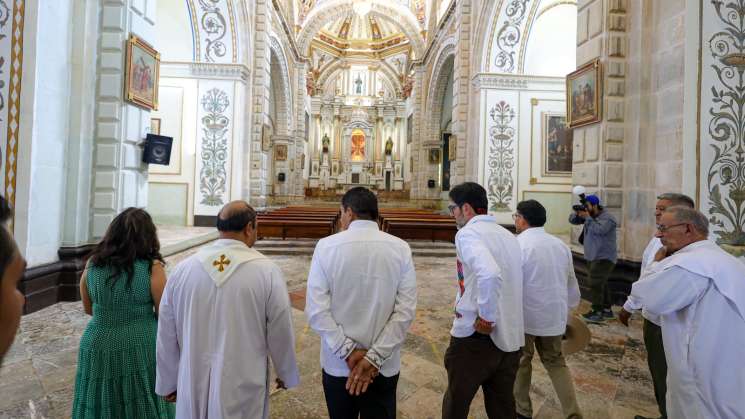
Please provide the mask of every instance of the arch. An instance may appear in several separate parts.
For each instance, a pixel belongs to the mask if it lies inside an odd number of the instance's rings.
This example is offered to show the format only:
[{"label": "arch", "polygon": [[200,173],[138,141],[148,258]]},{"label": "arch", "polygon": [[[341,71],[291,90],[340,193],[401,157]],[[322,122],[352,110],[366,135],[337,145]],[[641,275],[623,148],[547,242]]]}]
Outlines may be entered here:
[{"label": "arch", "polygon": [[277,112],[279,121],[274,121],[275,125],[275,133],[281,135],[288,135],[292,132],[293,120],[293,110],[289,76],[289,69],[284,51],[277,38],[273,36],[269,36],[270,62],[270,78],[271,88],[275,90],[275,99],[277,102]]},{"label": "arch", "polygon": [[[572,19],[577,19],[577,5],[576,0],[554,0],[539,11],[530,19],[525,32],[525,40],[521,48],[519,60],[519,73],[525,74],[527,69],[530,74],[549,76],[558,76],[562,77],[576,69],[576,31],[554,30],[557,28],[572,27],[576,28],[576,20],[573,25],[566,23]],[[543,61],[552,63],[550,67],[543,66]]]},{"label": "arch", "polygon": [[[340,72],[346,68],[347,63],[341,60],[337,60],[326,67],[319,77],[318,82],[318,86],[321,86],[321,91],[326,91],[329,82],[334,82]],[[384,81],[388,82],[390,88],[392,88],[394,93],[401,92],[403,88],[401,82],[390,67],[384,64],[379,67],[379,74],[384,75]]]},{"label": "arch", "polygon": [[429,80],[429,91],[427,99],[429,114],[429,135],[431,136],[439,132],[442,111],[441,107],[442,103],[437,103],[442,100],[446,87],[445,85],[450,71],[453,71],[455,58],[456,44],[454,38],[448,38],[442,46],[438,54],[432,71],[432,75]]},{"label": "arch", "polygon": [[[372,7],[370,14],[379,19],[390,21],[400,29],[408,38],[415,52],[416,57],[423,57],[425,49],[425,44],[416,17],[410,9],[399,4],[389,3],[381,3],[377,0],[372,0]],[[343,0],[329,0],[311,11],[307,17],[304,25],[297,39],[298,48],[301,53],[307,56],[312,39],[324,25],[336,19],[349,16],[355,13],[350,2]]]},{"label": "arch", "polygon": [[[215,0],[208,2],[193,0],[186,0],[191,17],[192,25],[192,34],[195,52],[194,61],[199,62],[232,63],[237,63],[239,55],[238,35],[236,29],[236,11],[233,0]],[[246,8],[245,0],[234,0],[240,2],[240,7]]]},{"label": "arch", "polygon": [[518,73],[520,52],[524,50],[524,46],[527,39],[526,28],[535,15],[537,9],[542,0],[511,0],[509,1],[502,1],[492,16],[492,21],[487,32],[487,36],[484,40],[485,44],[483,50],[485,61],[481,64],[482,72],[501,73]]},{"label": "arch", "polygon": [[431,93],[428,99],[429,106],[430,138],[434,141],[433,137],[437,134],[437,141],[440,141],[439,134],[441,130],[441,122],[443,110],[442,108],[444,96],[447,88],[447,82],[450,78],[450,74],[454,69],[455,52],[454,48],[445,50],[438,61],[438,66],[434,75],[430,82],[430,89]]},{"label": "arch", "polygon": [[488,62],[486,59],[488,51],[491,46],[492,32],[492,26],[495,21],[492,17],[496,15],[501,5],[500,1],[489,1],[484,3],[484,9],[479,14],[475,34],[477,34],[475,41],[473,59],[471,68],[479,72],[488,72]]}]

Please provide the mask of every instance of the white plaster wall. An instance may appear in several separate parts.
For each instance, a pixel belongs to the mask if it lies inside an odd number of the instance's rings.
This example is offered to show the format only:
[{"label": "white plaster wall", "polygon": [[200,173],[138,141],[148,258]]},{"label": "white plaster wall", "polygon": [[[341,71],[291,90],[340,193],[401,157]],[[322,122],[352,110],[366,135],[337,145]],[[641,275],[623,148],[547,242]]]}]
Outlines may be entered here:
[{"label": "white plaster wall", "polygon": [[16,234],[30,267],[56,261],[61,239],[65,197],[65,160],[67,144],[68,108],[70,94],[70,56],[71,18],[74,2],[67,1],[27,3],[24,42],[25,51],[22,108],[21,116],[22,130],[20,143],[24,145],[19,152],[19,170],[17,204],[19,225]]},{"label": "white plaster wall", "polygon": [[536,18],[532,25],[526,47],[523,72],[525,74],[547,76],[564,76],[576,69],[576,49],[575,45],[576,35],[577,7],[572,4],[563,4],[551,8]]},{"label": "white plaster wall", "polygon": [[192,32],[192,24],[190,12],[186,0],[158,0],[157,9],[157,13],[161,18],[158,23],[158,30],[154,47],[161,53],[161,59],[164,61],[174,61],[185,62],[194,60],[195,52],[194,38]]}]

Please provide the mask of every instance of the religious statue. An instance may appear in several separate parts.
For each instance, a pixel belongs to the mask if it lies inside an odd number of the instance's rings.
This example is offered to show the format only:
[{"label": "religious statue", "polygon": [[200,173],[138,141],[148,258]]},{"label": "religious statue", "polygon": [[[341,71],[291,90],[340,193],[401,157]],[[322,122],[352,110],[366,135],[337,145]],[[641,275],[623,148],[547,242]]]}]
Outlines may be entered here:
[{"label": "religious statue", "polygon": [[322,139],[322,152],[324,153],[328,153],[329,149],[329,145],[330,141],[327,134],[324,134],[323,138]]},{"label": "religious statue", "polygon": [[393,142],[391,138],[392,137],[389,137],[385,144],[385,155],[387,156],[392,154],[393,146]]},{"label": "religious statue", "polygon": [[356,86],[356,94],[362,94],[362,84],[363,82],[360,75],[358,73],[357,78],[354,82]]}]

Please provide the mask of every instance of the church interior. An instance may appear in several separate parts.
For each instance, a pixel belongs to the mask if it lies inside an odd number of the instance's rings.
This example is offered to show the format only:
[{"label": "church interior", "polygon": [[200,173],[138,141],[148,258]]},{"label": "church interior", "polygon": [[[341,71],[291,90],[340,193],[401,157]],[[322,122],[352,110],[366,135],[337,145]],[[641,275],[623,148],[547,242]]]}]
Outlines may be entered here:
[{"label": "church interior", "polygon": [[[117,214],[130,207],[144,208],[155,221],[168,274],[180,262],[217,238],[216,219],[222,206],[243,199],[259,212],[257,249],[277,263],[284,273],[292,307],[301,385],[291,390],[271,390],[271,418],[327,418],[318,359],[320,341],[303,316],[307,275],[317,239],[336,233],[340,200],[347,190],[361,185],[375,192],[381,209],[381,229],[409,241],[416,266],[419,296],[417,314],[404,345],[398,393],[398,418],[439,418],[447,378],[442,359],[448,343],[456,274],[455,223],[448,212],[449,190],[462,182],[475,182],[486,188],[490,215],[512,232],[517,203],[534,198],[547,209],[546,231],[569,244],[584,297],[587,269],[580,240],[582,226],[569,224],[577,185],[597,196],[617,221],[618,261],[608,284],[620,305],[639,276],[643,249],[655,232],[655,199],[664,192],[685,193],[710,221],[712,239],[731,255],[745,259],[745,88],[743,48],[745,4],[737,0],[0,0],[0,169],[4,175],[3,195],[14,210],[8,227],[28,265],[18,286],[26,300],[18,334],[0,369],[0,417],[70,418],[80,337],[89,321],[81,306],[78,286],[87,256]],[[584,418],[629,418],[659,414],[637,315],[628,329],[615,320],[589,327],[593,338],[583,351],[567,356]],[[535,419],[562,418],[561,406],[536,356],[531,394]],[[479,392],[468,417],[485,418],[483,397]],[[577,313],[590,307],[584,299]]]}]

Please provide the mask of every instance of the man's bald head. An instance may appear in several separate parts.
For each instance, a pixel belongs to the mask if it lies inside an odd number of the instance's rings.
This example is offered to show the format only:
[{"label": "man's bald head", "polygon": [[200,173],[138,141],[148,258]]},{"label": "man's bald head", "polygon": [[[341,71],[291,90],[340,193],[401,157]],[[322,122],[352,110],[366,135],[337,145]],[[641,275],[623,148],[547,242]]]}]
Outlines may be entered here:
[{"label": "man's bald head", "polygon": [[221,232],[228,232],[239,233],[245,230],[249,223],[254,230],[256,227],[256,212],[249,204],[241,200],[237,200],[228,203],[219,211],[217,218],[217,229]]}]

